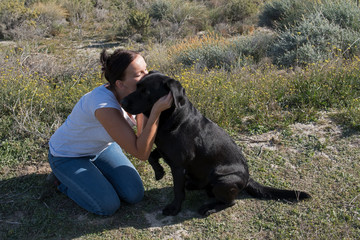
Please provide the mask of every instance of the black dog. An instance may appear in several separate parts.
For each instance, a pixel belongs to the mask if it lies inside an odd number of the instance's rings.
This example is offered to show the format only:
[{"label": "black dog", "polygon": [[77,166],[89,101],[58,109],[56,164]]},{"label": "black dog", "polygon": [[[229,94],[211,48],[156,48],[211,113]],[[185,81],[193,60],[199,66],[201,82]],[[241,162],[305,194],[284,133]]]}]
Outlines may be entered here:
[{"label": "black dog", "polygon": [[224,209],[233,205],[235,199],[241,190],[244,190],[254,197],[260,198],[291,201],[297,201],[310,198],[309,194],[300,191],[284,190],[264,186],[249,177],[247,162],[240,149],[224,130],[201,114],[192,104],[185,95],[185,91],[179,82],[160,73],[155,72],[148,75],[137,83],[137,90],[122,100],[121,105],[128,112],[132,114],[144,113],[148,117],[153,105],[158,99],[171,91],[174,99],[174,106],[163,112],[160,117],[158,130],[155,141],[157,148],[151,153],[149,161],[154,168],[157,180],[163,177],[165,171],[157,161],[161,156],[170,167],[173,179],[175,199],[163,209],[163,215],[177,215],[181,208],[182,203],[185,197],[185,188],[189,190],[200,189],[205,189],[209,196],[215,197],[217,201],[213,203],[203,205],[199,210],[199,214],[206,215]]}]

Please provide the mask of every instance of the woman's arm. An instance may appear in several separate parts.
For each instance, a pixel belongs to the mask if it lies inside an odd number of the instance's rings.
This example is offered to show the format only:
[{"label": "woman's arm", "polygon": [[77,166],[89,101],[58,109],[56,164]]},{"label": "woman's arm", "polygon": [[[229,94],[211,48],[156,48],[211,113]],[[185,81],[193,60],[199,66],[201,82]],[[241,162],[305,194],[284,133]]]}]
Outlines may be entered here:
[{"label": "woman's arm", "polygon": [[142,132],[142,131],[146,124],[148,119],[145,115],[141,114],[138,114],[136,117],[137,134],[138,137]]},{"label": "woman's arm", "polygon": [[149,117],[141,132],[138,136],[136,135],[119,110],[112,108],[101,108],[96,110],[95,113],[96,118],[97,118],[115,142],[119,144],[121,148],[135,157],[142,160],[147,160],[150,154],[155,138],[158,126],[159,119],[161,112],[171,107],[172,101],[172,97],[170,92],[169,94],[159,99],[154,105],[152,109]]}]

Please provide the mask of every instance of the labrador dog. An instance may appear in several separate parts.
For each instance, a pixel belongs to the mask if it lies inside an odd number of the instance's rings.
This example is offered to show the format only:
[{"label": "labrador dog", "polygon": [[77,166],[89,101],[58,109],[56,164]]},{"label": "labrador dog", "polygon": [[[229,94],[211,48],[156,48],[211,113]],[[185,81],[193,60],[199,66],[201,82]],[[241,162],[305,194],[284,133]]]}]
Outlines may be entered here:
[{"label": "labrador dog", "polygon": [[201,215],[208,215],[234,205],[235,199],[243,189],[252,196],[257,198],[290,201],[294,202],[310,198],[309,193],[293,190],[285,190],[264,186],[249,177],[247,162],[241,150],[226,132],[216,124],[202,115],[193,105],[185,95],[185,91],[180,82],[158,72],[152,72],[138,82],[136,91],[124,98],[121,102],[122,107],[130,114],[137,114],[142,113],[148,117],[153,105],[157,100],[171,91],[173,98],[173,106],[161,113],[157,134],[155,140],[156,148],[150,155],[149,161],[155,171],[156,179],[161,179],[164,174],[162,166],[157,162],[161,156],[170,167],[173,179],[174,200],[162,210],[164,215],[177,215],[181,209],[182,203],[185,197],[185,190],[197,190],[204,189],[210,197],[215,197],[216,201],[211,203],[205,204],[198,210]]}]

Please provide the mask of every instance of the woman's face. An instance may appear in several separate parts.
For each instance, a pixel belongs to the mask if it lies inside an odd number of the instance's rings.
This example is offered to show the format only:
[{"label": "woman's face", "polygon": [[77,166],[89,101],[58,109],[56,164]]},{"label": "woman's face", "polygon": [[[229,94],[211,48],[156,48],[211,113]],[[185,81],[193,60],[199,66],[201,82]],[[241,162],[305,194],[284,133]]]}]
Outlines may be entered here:
[{"label": "woman's face", "polygon": [[126,69],[125,72],[124,81],[123,79],[122,83],[124,87],[125,93],[129,94],[135,91],[136,89],[136,83],[141,80],[141,78],[148,74],[147,67],[147,65],[144,59],[141,55],[137,55],[137,56],[129,65]]}]

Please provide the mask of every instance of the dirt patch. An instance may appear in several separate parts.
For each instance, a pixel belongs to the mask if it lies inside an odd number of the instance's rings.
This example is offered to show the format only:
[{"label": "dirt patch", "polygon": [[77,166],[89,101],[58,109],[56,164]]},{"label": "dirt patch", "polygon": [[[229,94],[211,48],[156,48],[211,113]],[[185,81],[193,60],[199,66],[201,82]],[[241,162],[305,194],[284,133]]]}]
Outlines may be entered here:
[{"label": "dirt patch", "polygon": [[[319,142],[323,144],[327,141],[331,142],[335,141],[342,136],[342,130],[328,115],[328,113],[320,113],[321,117],[319,118],[318,122],[303,124],[305,123],[297,123],[289,126],[292,135],[302,137],[314,136]],[[266,133],[249,137],[245,136],[238,139],[238,141],[242,142],[246,142],[250,147],[257,147],[264,150],[276,151],[283,147],[280,139],[283,139],[281,131],[275,130]],[[354,146],[359,147],[360,145],[360,140],[355,140],[351,142]],[[290,151],[297,152],[297,149],[286,148],[286,151]]]},{"label": "dirt patch", "polygon": [[29,166],[25,166],[20,172],[24,174],[24,175],[37,173],[38,174],[46,174],[51,172],[51,169],[49,164],[47,163],[40,163],[40,164],[33,166],[35,165]]},{"label": "dirt patch", "polygon": [[5,46],[16,45],[16,42],[12,41],[0,41],[0,46]]},{"label": "dirt patch", "polygon": [[342,129],[338,126],[335,123],[329,116],[328,113],[322,113],[321,114],[320,112],[321,116],[318,121],[319,122],[306,124],[298,123],[291,125],[290,128],[294,133],[302,135],[314,135],[320,138],[323,137],[327,137],[331,135],[333,137],[337,137],[341,136],[342,132]]},{"label": "dirt patch", "polygon": [[166,217],[162,216],[162,210],[158,210],[150,213],[146,213],[145,216],[146,219],[148,223],[152,229],[160,228],[167,225],[171,224],[173,221],[173,217],[169,216]]},{"label": "dirt patch", "polygon": [[167,226],[171,226],[171,229],[174,229],[174,231],[169,231],[169,233],[165,235],[167,236],[160,238],[163,239],[171,239],[178,240],[187,238],[190,236],[189,232],[185,229],[183,228],[183,224],[181,223],[177,223],[176,220],[177,218],[183,219],[192,218],[190,217],[194,215],[194,213],[190,211],[182,210],[175,219],[173,216],[166,216],[162,215],[162,210],[158,210],[153,212],[145,214],[145,217],[150,227],[147,229],[152,232],[162,232],[164,227]]},{"label": "dirt patch", "polygon": [[25,165],[17,167],[16,169],[5,166],[1,169],[0,168],[0,173],[5,176],[11,173],[12,172],[16,173],[15,175],[19,177],[19,176],[23,176],[33,174],[47,174],[51,172],[51,169],[49,163],[39,163],[35,165]]}]

